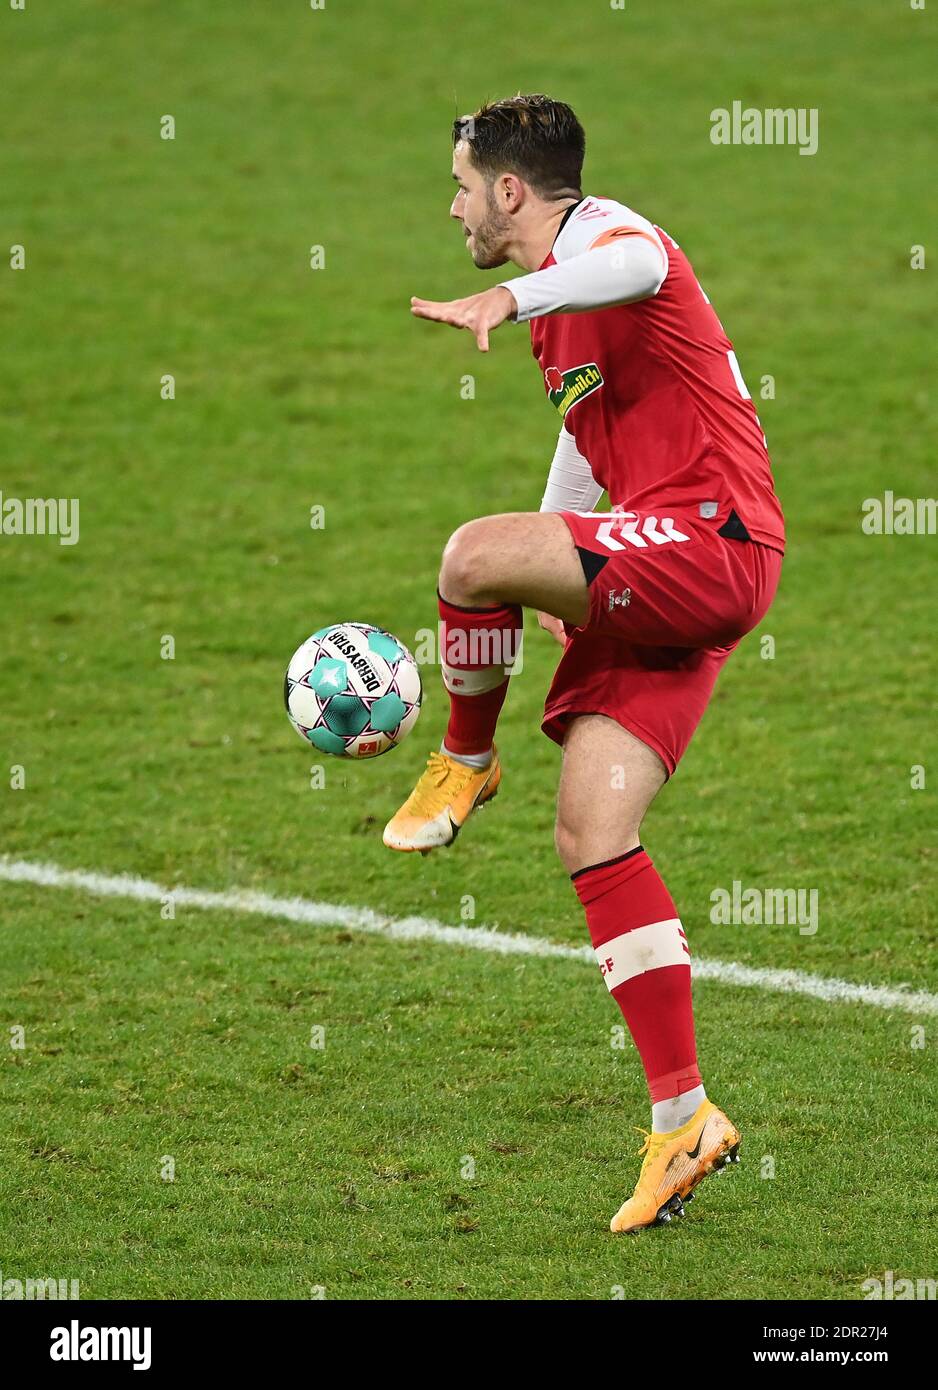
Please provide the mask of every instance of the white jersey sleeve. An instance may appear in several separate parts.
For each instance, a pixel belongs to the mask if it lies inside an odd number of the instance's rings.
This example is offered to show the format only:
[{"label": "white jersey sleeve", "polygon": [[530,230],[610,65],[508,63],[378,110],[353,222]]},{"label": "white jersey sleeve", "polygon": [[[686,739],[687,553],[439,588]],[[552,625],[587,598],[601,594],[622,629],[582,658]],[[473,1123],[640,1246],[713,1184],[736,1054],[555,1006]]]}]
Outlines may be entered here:
[{"label": "white jersey sleeve", "polygon": [[603,492],[603,486],[594,480],[589,462],[579,450],[572,435],[562,425],[540,508],[541,512],[574,511],[592,511]]},{"label": "white jersey sleeve", "polygon": [[636,301],[656,295],[667,277],[668,257],[664,244],[650,222],[622,204],[606,199],[584,198],[569,217],[554,242],[552,253],[555,264],[539,271],[500,283],[512,293],[518,306],[515,321],[520,322],[548,314],[593,310]]}]

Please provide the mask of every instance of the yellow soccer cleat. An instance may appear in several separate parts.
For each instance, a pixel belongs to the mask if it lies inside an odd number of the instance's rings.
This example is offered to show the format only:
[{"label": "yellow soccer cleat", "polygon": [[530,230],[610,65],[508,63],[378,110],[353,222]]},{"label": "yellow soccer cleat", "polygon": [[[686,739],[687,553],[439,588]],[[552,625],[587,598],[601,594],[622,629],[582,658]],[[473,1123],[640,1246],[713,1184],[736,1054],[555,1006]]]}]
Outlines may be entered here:
[{"label": "yellow soccer cleat", "polygon": [[609,1225],[614,1233],[634,1232],[642,1228],[671,1221],[673,1216],[684,1216],[684,1203],[692,1200],[696,1186],[711,1173],[720,1174],[727,1165],[739,1162],[740,1133],[724,1113],[708,1100],[704,1100],[688,1123],[679,1129],[663,1134],[647,1133],[642,1152],[645,1157],[633,1196],[622,1205]]},{"label": "yellow soccer cleat", "polygon": [[495,796],[501,779],[501,773],[497,750],[493,748],[491,763],[483,769],[476,769],[439,752],[431,752],[427,766],[407,800],[385,827],[383,843],[394,850],[428,853],[435,848],[449,845],[474,809]]}]

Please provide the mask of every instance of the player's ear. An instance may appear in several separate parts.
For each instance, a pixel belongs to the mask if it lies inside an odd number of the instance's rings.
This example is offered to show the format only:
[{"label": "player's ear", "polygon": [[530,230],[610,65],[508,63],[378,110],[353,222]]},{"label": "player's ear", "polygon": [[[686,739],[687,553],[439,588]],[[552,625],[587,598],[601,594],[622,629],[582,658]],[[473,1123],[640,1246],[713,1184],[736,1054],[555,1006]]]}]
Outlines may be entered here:
[{"label": "player's ear", "polygon": [[500,176],[502,198],[507,211],[514,211],[520,206],[524,199],[525,186],[523,181],[514,173],[506,172]]}]

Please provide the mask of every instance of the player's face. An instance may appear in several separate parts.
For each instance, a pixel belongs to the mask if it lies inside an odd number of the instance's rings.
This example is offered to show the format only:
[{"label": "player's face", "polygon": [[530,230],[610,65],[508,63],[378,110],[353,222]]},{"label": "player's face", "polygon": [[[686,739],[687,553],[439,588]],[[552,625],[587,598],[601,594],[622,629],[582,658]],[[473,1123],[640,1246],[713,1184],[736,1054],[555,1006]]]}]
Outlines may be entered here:
[{"label": "player's face", "polygon": [[499,208],[492,188],[483,175],[471,165],[466,141],[460,141],[454,149],[453,176],[460,186],[450,208],[450,215],[462,225],[468,249],[476,266],[483,269],[493,268],[504,264],[508,261],[507,247],[511,229],[510,218]]}]

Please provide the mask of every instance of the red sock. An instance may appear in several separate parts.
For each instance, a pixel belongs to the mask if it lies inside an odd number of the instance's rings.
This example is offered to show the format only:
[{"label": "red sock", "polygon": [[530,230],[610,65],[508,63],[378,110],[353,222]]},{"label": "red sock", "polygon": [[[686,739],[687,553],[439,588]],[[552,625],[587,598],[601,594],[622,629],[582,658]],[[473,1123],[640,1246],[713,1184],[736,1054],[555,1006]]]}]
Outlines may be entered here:
[{"label": "red sock", "polygon": [[479,608],[464,608],[449,603],[438,593],[441,628],[441,658],[444,683],[450,695],[450,715],[444,742],[450,753],[467,755],[486,753],[492,746],[497,722],[508,688],[508,671],[518,652],[523,624],[522,609],[518,604]]},{"label": "red sock", "polygon": [[582,869],[571,877],[584,909],[594,950],[607,986],[621,1009],[643,1063],[652,1102],[669,1099],[702,1084],[697,1064],[691,993],[690,954],[673,900],[641,845],[615,859]]}]

